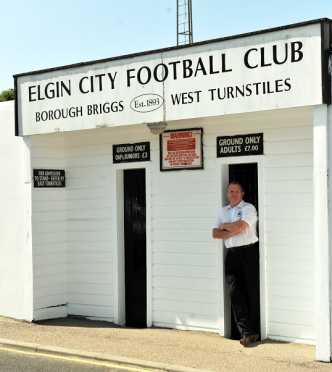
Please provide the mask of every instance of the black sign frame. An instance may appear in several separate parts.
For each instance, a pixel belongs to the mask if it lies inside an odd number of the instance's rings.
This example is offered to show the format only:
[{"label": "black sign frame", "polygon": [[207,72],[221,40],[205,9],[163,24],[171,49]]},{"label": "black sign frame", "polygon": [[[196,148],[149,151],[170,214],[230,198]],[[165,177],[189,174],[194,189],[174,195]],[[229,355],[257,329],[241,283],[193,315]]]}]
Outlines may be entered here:
[{"label": "black sign frame", "polygon": [[[138,143],[117,144],[113,145],[113,164],[129,163],[138,162],[143,162],[150,161],[150,142],[140,142]],[[124,155],[128,155],[127,157]]]},{"label": "black sign frame", "polygon": [[[65,170],[51,169],[33,169],[33,176],[34,188],[64,188],[65,186],[65,181],[66,179],[65,174]],[[56,177],[60,177],[62,179],[53,179]],[[58,182],[61,183],[57,185],[53,182]],[[55,172],[60,173],[58,174],[54,174],[54,171]],[[51,183],[52,181],[53,183],[52,185],[51,185],[47,183]],[[53,173],[53,174],[49,174],[49,173]]]},{"label": "black sign frame", "polygon": [[264,155],[263,140],[263,133],[255,133],[251,134],[230,136],[223,136],[217,137],[217,144],[216,148],[217,154],[216,153],[217,158],[232,157],[245,156],[260,155]]}]

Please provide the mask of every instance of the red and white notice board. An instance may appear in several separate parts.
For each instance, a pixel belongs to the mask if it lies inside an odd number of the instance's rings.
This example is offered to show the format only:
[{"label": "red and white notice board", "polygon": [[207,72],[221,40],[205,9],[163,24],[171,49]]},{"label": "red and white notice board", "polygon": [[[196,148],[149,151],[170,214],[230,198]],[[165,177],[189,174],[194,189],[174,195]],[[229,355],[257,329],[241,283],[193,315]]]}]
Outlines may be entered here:
[{"label": "red and white notice board", "polygon": [[189,170],[197,169],[203,169],[203,148],[202,144],[203,128],[194,128],[192,129],[185,129],[173,131],[166,131],[160,135],[160,171],[191,169]]}]

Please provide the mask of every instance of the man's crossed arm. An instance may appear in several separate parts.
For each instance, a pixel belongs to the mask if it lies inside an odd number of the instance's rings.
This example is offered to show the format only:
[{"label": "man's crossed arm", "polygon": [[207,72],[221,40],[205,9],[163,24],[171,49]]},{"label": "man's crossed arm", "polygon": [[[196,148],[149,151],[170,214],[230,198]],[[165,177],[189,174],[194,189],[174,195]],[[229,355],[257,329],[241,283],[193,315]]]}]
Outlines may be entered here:
[{"label": "man's crossed arm", "polygon": [[219,228],[214,228],[213,231],[213,238],[216,239],[225,239],[238,233],[242,231],[249,226],[247,222],[240,220],[232,223],[226,223],[222,224]]}]

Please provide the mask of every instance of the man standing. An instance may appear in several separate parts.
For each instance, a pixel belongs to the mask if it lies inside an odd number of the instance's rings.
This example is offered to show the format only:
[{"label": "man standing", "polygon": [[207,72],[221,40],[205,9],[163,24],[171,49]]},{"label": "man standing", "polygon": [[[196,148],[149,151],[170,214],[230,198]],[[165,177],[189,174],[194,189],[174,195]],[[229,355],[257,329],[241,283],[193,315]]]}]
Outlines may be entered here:
[{"label": "man standing", "polygon": [[241,336],[240,342],[244,347],[258,340],[260,331],[259,273],[259,252],[257,232],[257,220],[258,220],[256,208],[252,205],[243,201],[244,192],[242,185],[235,181],[229,184],[226,195],[229,201],[229,205],[222,208],[219,214],[213,230],[213,239],[224,239],[225,244],[227,251],[225,262],[225,277],[236,323]]}]

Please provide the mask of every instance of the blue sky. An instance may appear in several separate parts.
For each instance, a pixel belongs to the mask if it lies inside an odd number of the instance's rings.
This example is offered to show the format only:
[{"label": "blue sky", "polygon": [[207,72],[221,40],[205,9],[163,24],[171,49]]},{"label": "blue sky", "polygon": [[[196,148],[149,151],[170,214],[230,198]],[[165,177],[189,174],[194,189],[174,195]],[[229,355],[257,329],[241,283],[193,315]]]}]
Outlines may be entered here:
[{"label": "blue sky", "polygon": [[[176,0],[78,0],[0,0],[1,47],[0,52],[0,91],[13,87],[13,74],[127,54],[168,47],[176,45]],[[259,30],[325,17],[332,18],[332,4],[330,0],[263,0],[243,0],[231,1],[209,0],[193,0],[193,26],[194,42]]]}]

